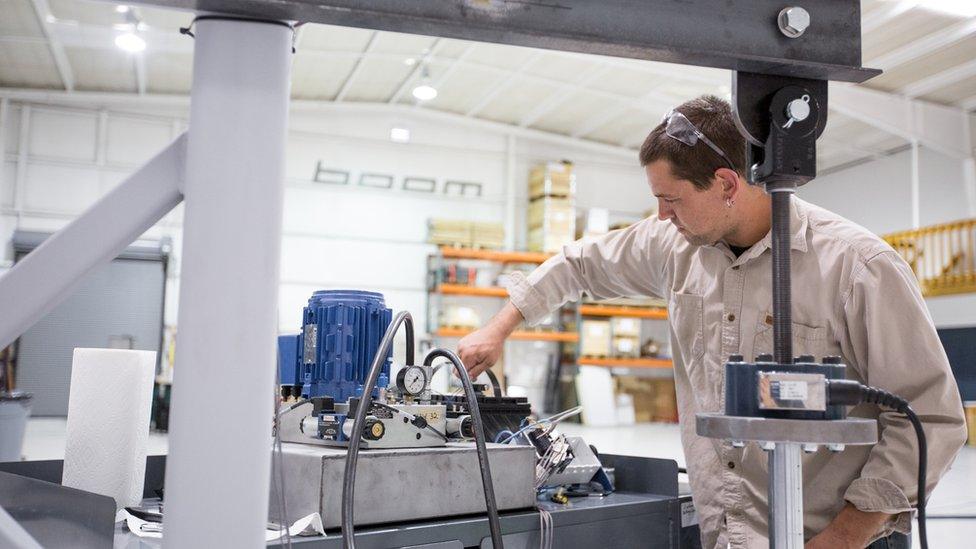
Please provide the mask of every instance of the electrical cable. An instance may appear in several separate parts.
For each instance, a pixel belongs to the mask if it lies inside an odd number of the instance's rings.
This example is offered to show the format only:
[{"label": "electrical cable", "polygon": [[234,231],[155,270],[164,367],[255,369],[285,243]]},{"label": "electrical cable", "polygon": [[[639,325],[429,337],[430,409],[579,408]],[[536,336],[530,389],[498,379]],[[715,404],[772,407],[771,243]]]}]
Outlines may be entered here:
[{"label": "electrical cable", "polygon": [[396,315],[384,334],[373,358],[363,390],[359,405],[356,408],[353,425],[352,434],[349,438],[349,444],[343,479],[341,515],[341,530],[345,549],[354,549],[354,502],[356,470],[366,414],[370,407],[373,391],[388,354],[391,352],[394,338],[400,326],[404,324],[406,333],[406,365],[414,365],[414,334],[412,317],[409,312],[403,311]]},{"label": "electrical cable", "polygon": [[541,507],[537,507],[540,519],[540,549],[552,549],[554,540],[554,524],[552,514]]},{"label": "electrical cable", "polygon": [[499,443],[500,443],[501,437],[506,434],[510,436],[514,434],[509,430],[501,430],[496,436],[494,441],[492,442]]},{"label": "electrical cable", "polygon": [[472,419],[475,443],[477,451],[485,498],[492,544],[493,549],[504,549],[497,506],[493,486],[485,438],[485,433],[477,397],[470,379],[464,366],[459,357],[452,351],[437,348],[429,351],[424,360],[424,366],[430,366],[435,359],[444,358],[450,361],[454,366],[464,388],[468,404],[469,414]]},{"label": "electrical cable", "polygon": [[484,374],[485,373],[489,379],[493,389],[493,396],[497,397],[504,396],[501,386],[497,377],[495,373],[489,368],[485,370]]},{"label": "electrical cable", "polygon": [[917,440],[919,460],[918,465],[917,509],[918,513],[919,535],[921,549],[928,549],[926,522],[926,483],[927,461],[927,442],[921,421],[916,413],[905,399],[879,388],[869,386],[850,380],[827,380],[827,387],[828,405],[854,405],[865,402],[892,409],[906,416],[914,429]]},{"label": "electrical cable", "polygon": [[540,419],[539,421],[523,426],[509,437],[499,442],[505,444],[521,435],[527,431],[545,424],[550,426],[546,432],[547,433],[551,432],[555,425],[564,420],[579,414],[583,408],[582,406],[577,406],[546,418]]},{"label": "electrical cable", "polygon": [[279,411],[279,415],[290,411],[311,401],[308,399],[302,399],[292,404],[283,410]]},{"label": "electrical cable", "polygon": [[[274,396],[274,407],[276,411],[274,421],[274,440],[273,459],[277,453],[277,459],[274,460],[276,470],[278,477],[279,495],[278,499],[280,515],[278,519],[283,524],[285,541],[285,546],[289,549],[292,547],[291,536],[289,527],[290,523],[287,518],[287,512],[285,494],[286,493],[281,434],[281,426],[280,395],[276,393]],[[275,386],[279,387],[281,382],[280,377],[280,364],[276,364],[275,373]]]}]

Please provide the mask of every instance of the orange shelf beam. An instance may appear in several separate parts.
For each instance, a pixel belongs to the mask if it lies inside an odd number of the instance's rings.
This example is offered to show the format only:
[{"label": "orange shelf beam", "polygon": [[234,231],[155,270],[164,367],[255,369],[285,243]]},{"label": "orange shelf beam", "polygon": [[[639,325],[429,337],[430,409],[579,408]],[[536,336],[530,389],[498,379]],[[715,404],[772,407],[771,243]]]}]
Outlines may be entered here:
[{"label": "orange shelf beam", "polygon": [[578,359],[578,364],[585,365],[611,367],[659,368],[672,368],[673,364],[670,359],[650,358],[584,358]]},{"label": "orange shelf beam", "polygon": [[551,257],[552,254],[533,252],[502,251],[447,247],[441,247],[440,252],[443,258],[484,260],[505,263],[542,263]]},{"label": "orange shelf beam", "polygon": [[506,289],[501,287],[482,287],[454,284],[441,284],[437,290],[440,293],[450,295],[480,296],[483,297],[508,297],[508,293]]},{"label": "orange shelf beam", "polygon": [[[518,340],[545,341],[568,342],[574,343],[578,341],[579,337],[577,332],[555,332],[533,331],[515,331],[508,338]],[[435,334],[440,337],[462,337],[471,333],[474,330],[461,328],[439,328]]]},{"label": "orange shelf beam", "polygon": [[662,308],[646,308],[625,306],[585,305],[580,305],[579,309],[581,314],[585,316],[626,317],[663,320],[668,318],[667,310]]}]

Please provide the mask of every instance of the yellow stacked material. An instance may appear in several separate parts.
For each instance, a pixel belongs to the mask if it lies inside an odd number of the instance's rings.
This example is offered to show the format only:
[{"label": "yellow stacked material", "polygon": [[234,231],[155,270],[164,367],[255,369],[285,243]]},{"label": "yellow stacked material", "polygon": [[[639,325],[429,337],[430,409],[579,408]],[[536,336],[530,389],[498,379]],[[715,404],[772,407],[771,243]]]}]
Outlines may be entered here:
[{"label": "yellow stacked material", "polygon": [[505,242],[505,235],[503,223],[483,222],[472,222],[472,247],[482,249],[503,249]]},{"label": "yellow stacked material", "polygon": [[428,222],[429,234],[428,241],[433,244],[457,247],[485,249],[501,249],[504,245],[504,228],[501,223],[485,222],[475,222],[464,220],[442,219],[431,218]]},{"label": "yellow stacked material", "polygon": [[611,340],[610,322],[606,320],[583,320],[581,327],[581,338],[579,355],[587,357],[610,357]]},{"label": "yellow stacked material", "polygon": [[552,162],[536,166],[530,170],[529,181],[529,199],[533,200],[537,198],[548,196],[554,196],[571,198],[575,197],[575,176],[573,172],[573,164],[567,160],[560,162]]},{"label": "yellow stacked material", "polygon": [[527,222],[529,231],[528,238],[528,250],[555,253],[561,250],[562,246],[571,243],[575,240],[575,209],[571,199],[559,197],[541,197],[530,202],[528,210]]},{"label": "yellow stacked material", "polygon": [[442,219],[431,218],[428,222],[429,236],[428,241],[433,244],[462,247],[470,247],[471,243],[471,222],[462,220]]},{"label": "yellow stacked material", "polygon": [[572,162],[563,161],[539,165],[531,169],[529,176],[528,193],[530,201],[527,214],[527,225],[528,231],[527,246],[529,250],[550,253],[558,252],[565,245],[575,240],[575,179]]}]

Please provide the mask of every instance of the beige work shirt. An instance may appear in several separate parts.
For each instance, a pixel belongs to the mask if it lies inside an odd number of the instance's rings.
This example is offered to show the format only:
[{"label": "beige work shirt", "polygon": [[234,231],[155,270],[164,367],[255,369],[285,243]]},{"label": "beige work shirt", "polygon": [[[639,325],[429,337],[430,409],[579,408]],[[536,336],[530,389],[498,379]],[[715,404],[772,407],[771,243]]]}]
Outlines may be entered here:
[{"label": "beige work shirt", "polygon": [[[566,302],[578,300],[584,292],[597,299],[631,296],[654,296],[667,300],[682,441],[705,548],[767,548],[767,457],[754,442],[739,450],[722,441],[696,436],[695,413],[723,411],[724,363],[731,354],[742,354],[748,360],[772,351],[771,255],[769,234],[737,258],[725,243],[700,247],[689,244],[670,223],[648,218],[625,229],[570,244],[528,276],[515,275],[509,288],[511,300],[532,325]],[[850,379],[885,389],[908,399],[923,421],[928,443],[928,493],[948,468],[966,438],[961,400],[942,346],[910,267],[880,238],[852,222],[794,197],[791,210],[794,355],[842,356]],[[849,415],[879,419],[880,439],[878,445],[850,447],[838,454],[821,447],[816,453],[803,455],[805,535],[808,539],[825,528],[848,501],[861,510],[895,514],[877,537],[896,531],[908,533],[917,490],[917,450],[911,423],[895,412],[881,412],[875,405],[858,405]]]}]

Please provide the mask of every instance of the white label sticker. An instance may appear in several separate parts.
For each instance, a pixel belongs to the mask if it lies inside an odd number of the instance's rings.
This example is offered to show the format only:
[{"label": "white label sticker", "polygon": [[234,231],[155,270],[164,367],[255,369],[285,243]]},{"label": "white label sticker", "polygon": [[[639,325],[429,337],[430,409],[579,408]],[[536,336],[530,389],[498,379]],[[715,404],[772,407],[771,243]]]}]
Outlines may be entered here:
[{"label": "white label sticker", "polygon": [[798,400],[805,401],[808,397],[808,386],[806,381],[790,381],[780,380],[778,384],[779,391],[778,398],[782,400]]},{"label": "white label sticker", "polygon": [[680,510],[681,516],[681,527],[684,528],[698,524],[698,518],[696,510],[692,502],[691,501],[681,502]]}]

